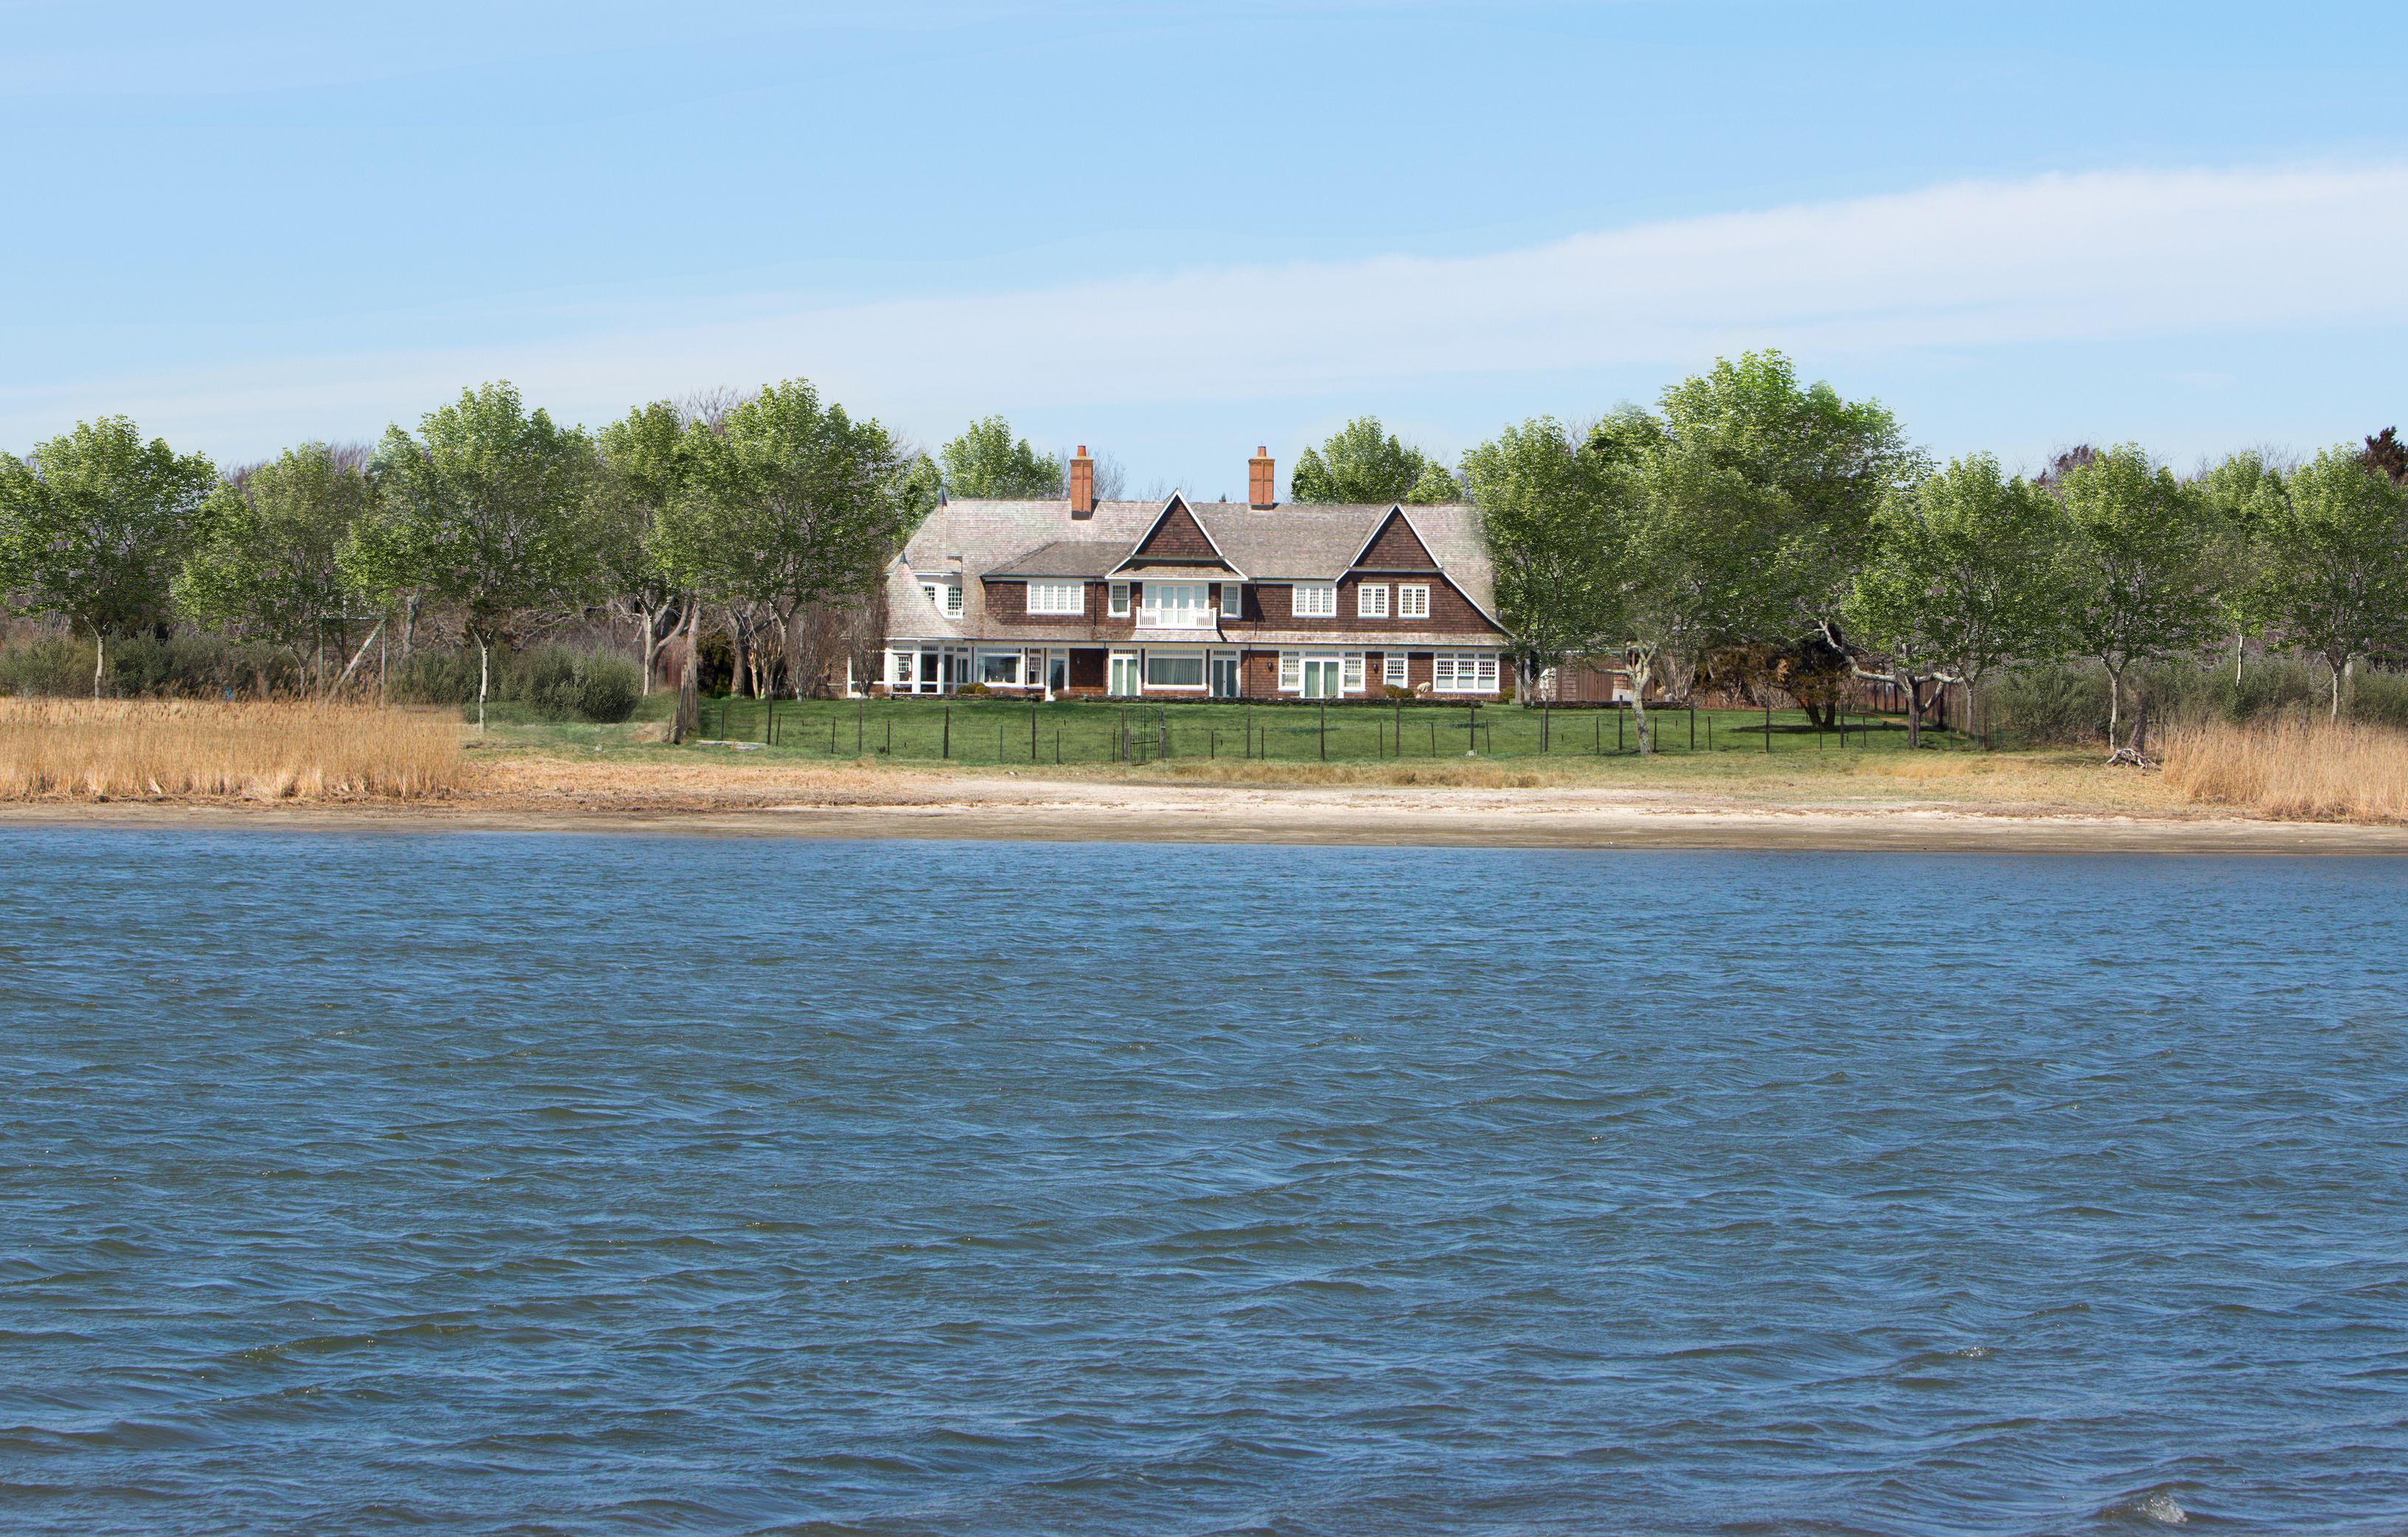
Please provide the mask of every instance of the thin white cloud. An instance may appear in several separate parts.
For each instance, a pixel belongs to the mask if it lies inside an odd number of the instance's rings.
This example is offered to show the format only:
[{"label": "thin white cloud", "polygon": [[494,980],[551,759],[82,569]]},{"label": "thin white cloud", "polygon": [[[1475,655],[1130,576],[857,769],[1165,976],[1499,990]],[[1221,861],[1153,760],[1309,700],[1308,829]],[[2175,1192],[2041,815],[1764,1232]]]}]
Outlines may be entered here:
[{"label": "thin white cloud", "polygon": [[305,357],[245,364],[198,378],[132,380],[0,394],[0,441],[21,443],[76,416],[120,409],[172,435],[252,446],[332,431],[330,417],[357,423],[345,436],[414,415],[469,381],[507,376],[563,415],[598,422],[637,401],[707,384],[802,376],[891,420],[951,421],[976,410],[1268,400],[1465,376],[1525,375],[1636,364],[1682,367],[1742,348],[1777,344],[1813,359],[2041,341],[2250,333],[2408,318],[2397,253],[2408,245],[2408,165],[2347,168],[2100,173],[1947,184],[1913,193],[1636,225],[1493,254],[1206,268],[1044,289],[812,308],[791,295],[764,298],[745,323],[650,323],[511,351],[469,345],[376,355]]}]

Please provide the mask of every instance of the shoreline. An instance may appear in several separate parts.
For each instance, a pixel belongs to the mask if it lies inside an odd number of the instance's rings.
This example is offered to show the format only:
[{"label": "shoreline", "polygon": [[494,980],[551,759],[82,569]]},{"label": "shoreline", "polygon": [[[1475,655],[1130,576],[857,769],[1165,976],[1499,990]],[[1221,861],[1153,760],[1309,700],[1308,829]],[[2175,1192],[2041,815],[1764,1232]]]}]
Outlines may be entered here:
[{"label": "shoreline", "polygon": [[0,828],[168,829],[350,833],[462,832],[703,837],[1594,849],[1678,849],[1778,852],[2036,855],[2110,854],[2408,856],[2408,827],[2267,820],[2229,815],[2168,816],[2070,811],[1976,810],[1945,806],[1751,806],[1531,790],[1309,788],[955,781],[931,796],[855,800],[767,797],[738,804],[646,805],[541,804],[518,796],[440,802],[41,801],[0,804]]}]

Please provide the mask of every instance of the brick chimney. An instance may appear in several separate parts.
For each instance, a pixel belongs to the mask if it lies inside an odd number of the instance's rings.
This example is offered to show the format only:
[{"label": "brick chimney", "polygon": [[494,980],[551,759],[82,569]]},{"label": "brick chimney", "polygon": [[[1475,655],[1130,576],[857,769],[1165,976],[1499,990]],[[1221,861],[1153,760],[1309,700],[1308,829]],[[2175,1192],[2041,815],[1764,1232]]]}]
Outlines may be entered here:
[{"label": "brick chimney", "polygon": [[1261,445],[1249,462],[1249,506],[1255,510],[1267,510],[1276,505],[1276,482],[1274,460],[1268,455],[1267,445]]},{"label": "brick chimney", "polygon": [[1079,446],[1068,466],[1068,495],[1071,517],[1080,519],[1092,518],[1096,508],[1095,482],[1095,464],[1084,444]]}]

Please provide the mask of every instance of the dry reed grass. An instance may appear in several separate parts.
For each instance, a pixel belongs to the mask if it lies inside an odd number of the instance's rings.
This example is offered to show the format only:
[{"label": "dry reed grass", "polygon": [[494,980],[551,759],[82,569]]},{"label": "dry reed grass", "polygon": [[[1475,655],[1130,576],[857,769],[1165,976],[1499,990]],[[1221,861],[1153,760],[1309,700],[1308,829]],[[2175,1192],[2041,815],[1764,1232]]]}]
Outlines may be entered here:
[{"label": "dry reed grass", "polygon": [[1158,766],[1164,776],[1180,781],[1272,785],[1457,786],[1489,788],[1528,788],[1577,783],[1581,776],[1555,769],[1512,768],[1484,762],[1302,763],[1269,760],[1187,759]]},{"label": "dry reed grass", "polygon": [[2281,820],[2408,824],[2408,734],[2398,729],[2294,715],[2243,725],[2210,721],[2173,728],[2162,745],[2166,780],[2195,801],[2236,807]]},{"label": "dry reed grass", "polygon": [[211,797],[255,799],[423,799],[447,796],[459,789],[463,774],[457,717],[447,712],[297,703],[0,699],[0,799]]}]

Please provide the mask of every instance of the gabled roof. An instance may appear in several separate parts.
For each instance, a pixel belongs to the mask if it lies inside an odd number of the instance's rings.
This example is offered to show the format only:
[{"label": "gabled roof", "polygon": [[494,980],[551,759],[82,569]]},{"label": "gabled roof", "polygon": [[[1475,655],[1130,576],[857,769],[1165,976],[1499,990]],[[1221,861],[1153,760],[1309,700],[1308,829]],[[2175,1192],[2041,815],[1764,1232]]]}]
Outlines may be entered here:
[{"label": "gabled roof", "polygon": [[[1184,513],[1202,534],[1212,553],[1242,581],[1248,573],[1229,558],[1207,524],[1197,514],[1180,493],[1174,492],[1166,501],[1161,511],[1137,541],[1121,564],[1124,568],[1148,557],[1142,555],[1146,548],[1175,513]],[[1164,564],[1177,564],[1175,560]]]},{"label": "gabled roof", "polygon": [[[1481,539],[1477,510],[1467,504],[1285,504],[1260,510],[1241,502],[1200,502],[1175,496],[1163,501],[1100,501],[1089,518],[1072,518],[1068,501],[955,499],[937,507],[908,543],[900,565],[910,573],[963,581],[965,606],[957,624],[962,634],[984,633],[983,577],[1103,578],[1123,566],[1174,505],[1186,508],[1221,558],[1248,582],[1335,581],[1351,569],[1392,514],[1401,513],[1445,576],[1492,619],[1494,571]],[[889,606],[898,618],[907,610],[894,593]],[[910,584],[912,602],[927,607],[915,583]]]}]

